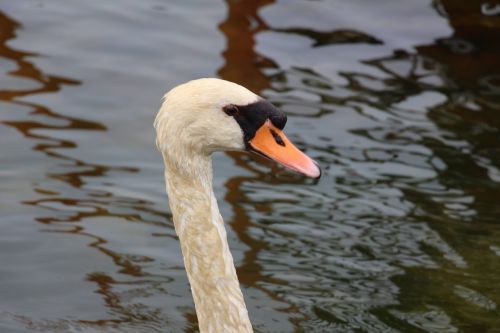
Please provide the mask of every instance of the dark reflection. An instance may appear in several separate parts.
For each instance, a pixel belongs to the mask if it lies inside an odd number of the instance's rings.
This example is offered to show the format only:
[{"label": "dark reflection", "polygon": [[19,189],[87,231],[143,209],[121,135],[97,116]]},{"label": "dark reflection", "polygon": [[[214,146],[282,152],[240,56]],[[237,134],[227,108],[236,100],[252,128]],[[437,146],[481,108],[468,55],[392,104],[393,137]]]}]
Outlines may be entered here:
[{"label": "dark reflection", "polygon": [[273,29],[273,31],[285,33],[289,33],[308,37],[314,41],[311,47],[319,47],[337,44],[346,44],[344,43],[353,44],[359,43],[374,44],[383,44],[382,41],[374,37],[359,31],[345,29],[343,30],[335,30],[327,32],[317,31],[312,29],[302,28],[289,28],[285,29]]},{"label": "dark reflection", "polygon": [[[288,290],[306,298],[314,297],[317,303],[310,312],[302,308],[310,318],[301,323],[302,327],[326,327],[330,330],[346,331],[358,326],[363,331],[424,331],[471,332],[488,331],[500,324],[496,313],[500,295],[491,285],[495,283],[498,266],[498,220],[500,209],[496,199],[500,194],[500,161],[499,157],[500,117],[498,112],[500,99],[499,23],[497,18],[486,14],[477,3],[456,1],[441,1],[433,4],[454,28],[453,35],[437,38],[434,44],[416,46],[416,52],[397,50],[386,57],[369,59],[369,55],[362,62],[375,69],[370,74],[343,70],[339,73],[348,83],[339,84],[309,69],[278,69],[270,74],[277,92],[272,98],[286,109],[299,110],[294,115],[302,117],[321,117],[333,124],[336,112],[353,114],[350,124],[357,124],[353,119],[359,118],[359,125],[347,129],[357,139],[353,145],[332,141],[329,136],[343,128],[335,125],[313,146],[323,163],[333,163],[339,175],[334,183],[335,194],[321,209],[330,209],[335,213],[325,219],[345,226],[328,225],[328,229],[339,228],[333,242],[355,242],[351,247],[333,250],[317,236],[314,250],[325,255],[314,269],[314,277],[332,282],[334,290],[326,296],[324,290],[296,282]],[[307,111],[307,105],[289,98],[294,91],[307,92],[320,97],[312,111]],[[309,28],[294,28],[281,31],[301,35]],[[359,238],[349,234],[349,228],[354,228],[364,236]],[[328,259],[328,249],[334,253],[333,258]],[[388,258],[384,252],[393,248]],[[271,209],[277,213],[278,204]]]},{"label": "dark reflection", "polygon": [[[117,196],[111,192],[85,189],[86,179],[95,177],[106,178],[109,173],[136,173],[139,169],[125,166],[119,167],[88,163],[82,159],[71,157],[65,154],[66,149],[78,149],[77,143],[71,140],[50,136],[49,131],[106,131],[106,126],[97,122],[74,117],[50,109],[46,106],[26,101],[21,97],[52,93],[58,93],[67,85],[79,85],[80,81],[45,73],[31,61],[38,54],[12,49],[7,43],[15,37],[20,24],[4,14],[0,12],[0,57],[15,63],[16,69],[5,74],[36,83],[38,87],[29,89],[4,89],[0,91],[0,100],[30,110],[26,117],[19,116],[19,120],[0,120],[2,124],[14,128],[26,138],[32,140],[34,151],[41,153],[55,161],[55,167],[46,173],[47,182],[33,184],[33,189],[38,195],[37,199],[24,201],[25,204],[56,211],[55,215],[42,216],[34,218],[45,226],[41,232],[62,233],[87,237],[89,246],[112,260],[116,268],[116,277],[103,272],[89,272],[85,279],[96,284],[96,289],[113,315],[111,319],[38,321],[16,314],[14,318],[34,330],[57,332],[65,332],[71,329],[82,329],[92,326],[99,326],[103,329],[111,328],[119,324],[133,325],[149,320],[165,324],[166,319],[159,312],[144,305],[130,303],[127,299],[144,297],[152,293],[165,293],[164,284],[173,281],[168,276],[146,272],[144,269],[153,259],[147,257],[115,252],[108,245],[108,240],[97,234],[87,231],[84,221],[90,218],[116,218],[128,221],[148,224],[171,230],[171,226],[166,222],[167,214],[154,210],[152,203],[139,199]],[[59,188],[58,181],[79,192],[69,191],[67,195]],[[125,293],[117,291],[124,285],[128,288],[126,298]]]},{"label": "dark reflection", "polygon": [[[497,243],[499,228],[500,207],[496,199],[500,194],[500,160],[499,156],[500,122],[500,65],[498,37],[500,33],[499,19],[484,12],[486,2],[479,7],[477,3],[442,0],[440,5],[454,31],[453,35],[438,40],[436,44],[417,46],[418,55],[429,59],[439,66],[441,78],[447,84],[438,88],[447,95],[447,101],[429,110],[428,117],[441,129],[449,133],[443,140],[438,141],[427,138],[426,146],[432,150],[433,155],[441,159],[448,167],[438,174],[438,178],[448,191],[430,196],[408,191],[425,209],[417,217],[427,220],[447,242],[457,248],[470,266],[464,272],[456,269],[444,272],[429,271],[423,276],[432,281],[457,281],[452,286],[443,282],[423,287],[427,294],[446,296],[453,292],[461,308],[446,307],[446,311],[466,332],[487,331],[500,325],[498,317],[491,312],[500,304],[500,293],[489,286],[497,278],[495,272],[498,268],[498,253],[492,250]],[[437,303],[422,296],[413,306],[417,307],[424,303]],[[463,280],[457,280],[456,276],[465,273],[471,277]],[[411,297],[412,290],[408,287],[402,297]],[[482,259],[476,260],[479,252]]]},{"label": "dark reflection", "polygon": [[[243,155],[231,154],[236,163],[257,176],[231,178],[227,183],[228,190],[227,201],[233,204],[234,218],[231,224],[241,240],[250,247],[238,271],[243,285],[261,288],[271,297],[292,295],[298,299],[315,299],[315,306],[295,308],[300,312],[289,317],[298,329],[352,331],[354,326],[365,332],[392,331],[411,332],[456,331],[459,326],[467,332],[487,331],[499,324],[496,312],[500,296],[491,286],[495,284],[499,248],[495,240],[498,235],[500,164],[499,154],[500,120],[498,113],[500,98],[500,60],[497,40],[500,33],[500,25],[487,6],[469,2],[442,1],[433,3],[436,10],[449,21],[454,30],[453,35],[437,38],[434,44],[416,46],[416,52],[397,50],[385,57],[371,58],[367,55],[363,63],[377,70],[369,73],[340,71],[347,84],[339,84],[307,68],[280,69],[278,65],[259,67],[251,64],[261,55],[255,55],[243,63],[226,56],[225,68],[232,67],[231,76],[220,75],[261,92],[247,77],[259,77],[259,73],[248,75],[249,68],[267,75],[267,81],[263,86],[273,102],[285,108],[288,114],[296,117],[325,118],[324,122],[333,122],[331,116],[338,112],[354,112],[362,124],[365,117],[374,126],[348,128],[349,133],[368,141],[360,146],[346,146],[329,138],[330,132],[312,145],[319,161],[332,166],[340,174],[333,183],[335,194],[303,190],[323,203],[313,208],[312,201],[300,195],[289,201],[280,202],[279,195],[266,193],[259,183],[264,179],[273,186],[293,192],[301,182],[275,181]],[[273,31],[310,37],[316,46],[343,43],[382,43],[366,33],[352,34],[339,30],[328,33],[298,27]],[[277,221],[299,227],[304,218],[314,220],[314,231],[286,233],[273,225]],[[277,272],[289,271],[300,272],[311,278],[311,282],[297,282]],[[309,104],[291,96],[298,91],[313,94],[320,99]],[[264,239],[254,237],[256,222],[266,235]],[[440,102],[425,102],[429,93]],[[291,209],[300,198],[301,211]],[[256,31],[270,30],[263,22]],[[272,255],[287,263],[281,265],[273,260]],[[259,221],[250,212],[258,211]],[[298,303],[289,302],[291,309]]]}]

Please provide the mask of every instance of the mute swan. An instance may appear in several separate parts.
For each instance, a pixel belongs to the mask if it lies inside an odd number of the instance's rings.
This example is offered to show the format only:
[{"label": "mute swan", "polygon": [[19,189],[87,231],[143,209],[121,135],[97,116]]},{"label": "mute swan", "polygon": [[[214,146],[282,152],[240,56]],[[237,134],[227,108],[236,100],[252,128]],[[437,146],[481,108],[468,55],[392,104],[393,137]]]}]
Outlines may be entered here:
[{"label": "mute swan", "polygon": [[212,78],[205,78],[188,82],[174,88],[166,94],[154,124],[157,135],[156,144],[162,154],[165,166],[165,181],[176,232],[179,238],[185,266],[193,295],[200,331],[206,333],[253,332],[228,245],[225,229],[212,188],[212,174],[211,153],[215,151],[232,150],[245,150],[255,152],[276,161],[289,168],[314,178],[319,178],[321,173],[315,162],[295,147],[282,132],[287,119],[284,113],[265,100],[241,86],[231,82]]}]

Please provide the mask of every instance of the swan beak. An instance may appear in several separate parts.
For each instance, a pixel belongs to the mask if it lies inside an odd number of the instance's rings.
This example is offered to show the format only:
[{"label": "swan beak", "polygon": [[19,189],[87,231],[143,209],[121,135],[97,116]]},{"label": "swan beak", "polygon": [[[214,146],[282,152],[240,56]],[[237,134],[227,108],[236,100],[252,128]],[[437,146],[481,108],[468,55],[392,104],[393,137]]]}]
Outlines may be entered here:
[{"label": "swan beak", "polygon": [[269,119],[256,131],[256,132],[254,137],[249,141],[250,149],[277,162],[290,169],[298,172],[310,177],[318,179],[321,175],[321,171],[315,161],[302,152],[291,143],[281,130],[274,126]]}]

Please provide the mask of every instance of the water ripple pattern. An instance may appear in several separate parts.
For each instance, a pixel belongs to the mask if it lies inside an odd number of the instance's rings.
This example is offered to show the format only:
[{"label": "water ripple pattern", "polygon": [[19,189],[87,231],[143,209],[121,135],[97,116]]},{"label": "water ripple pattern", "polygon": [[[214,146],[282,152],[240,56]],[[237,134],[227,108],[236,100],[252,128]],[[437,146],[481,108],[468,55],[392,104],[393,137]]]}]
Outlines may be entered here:
[{"label": "water ripple pattern", "polygon": [[250,1],[164,2],[159,0],[108,2],[0,1],[0,196],[0,332],[198,332],[197,320],[165,194],[161,158],[155,150],[152,123],[163,92],[174,85],[198,77],[216,76],[242,84],[272,101],[289,115],[285,133],[324,168],[321,180],[306,179],[257,156],[234,152],[214,155],[214,185],[255,332],[308,332],[491,333],[499,331],[500,213],[500,29],[498,5],[493,2],[437,1],[282,1],[264,0]]}]

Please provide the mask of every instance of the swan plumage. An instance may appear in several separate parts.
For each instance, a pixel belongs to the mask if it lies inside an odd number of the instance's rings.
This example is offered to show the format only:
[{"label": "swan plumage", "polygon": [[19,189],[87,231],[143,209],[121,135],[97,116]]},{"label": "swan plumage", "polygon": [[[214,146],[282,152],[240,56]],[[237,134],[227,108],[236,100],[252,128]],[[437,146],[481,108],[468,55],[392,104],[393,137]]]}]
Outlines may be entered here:
[{"label": "swan plumage", "polygon": [[287,139],[282,130],[286,123],[286,115],[269,102],[240,85],[228,81],[212,78],[205,78],[187,82],[172,89],[165,96],[154,123],[157,135],[156,144],[162,154],[165,167],[165,181],[176,232],[179,238],[185,266],[193,296],[201,333],[212,333],[253,332],[227,240],[226,232],[212,188],[212,171],[211,154],[216,151],[235,150],[252,151],[272,159],[289,168],[315,178],[320,177],[320,170],[314,161],[301,152]]}]

